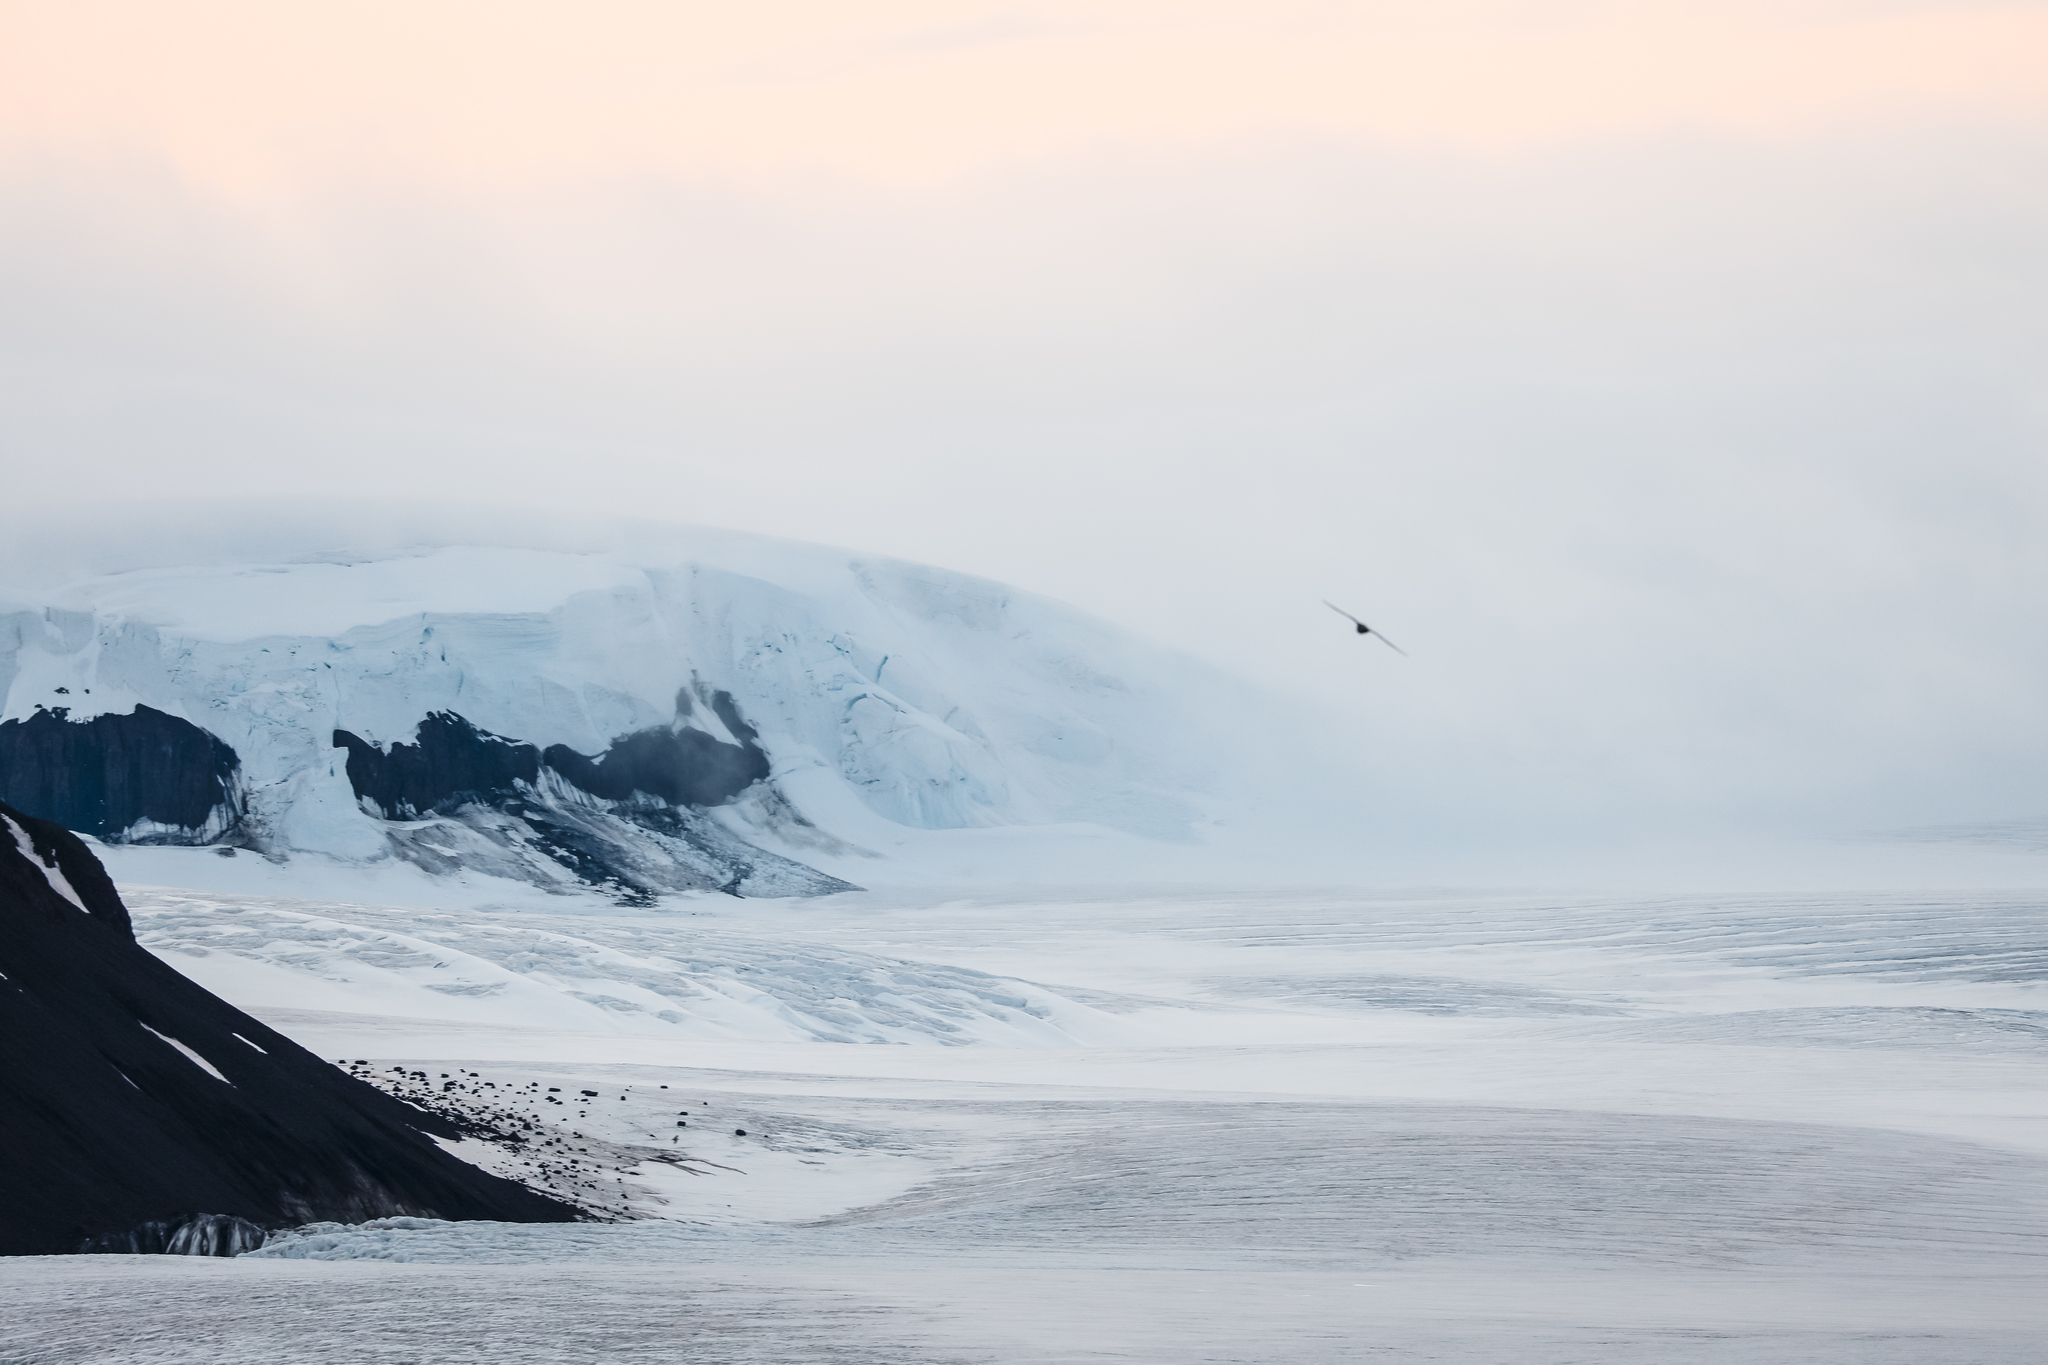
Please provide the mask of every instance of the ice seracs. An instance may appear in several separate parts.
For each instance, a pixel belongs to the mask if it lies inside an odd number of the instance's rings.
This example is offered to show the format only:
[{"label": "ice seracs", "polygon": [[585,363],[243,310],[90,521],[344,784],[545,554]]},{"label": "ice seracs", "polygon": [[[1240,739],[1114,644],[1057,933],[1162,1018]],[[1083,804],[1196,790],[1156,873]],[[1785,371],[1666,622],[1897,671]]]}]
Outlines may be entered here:
[{"label": "ice seracs", "polygon": [[730,533],[643,526],[592,533],[576,544],[466,543],[354,549],[309,530],[303,548],[248,562],[108,561],[118,572],[43,573],[0,604],[0,796],[114,843],[217,843],[360,862],[400,858],[435,871],[462,869],[643,899],[676,889],[793,896],[843,890],[905,831],[1079,824],[1180,841],[1211,812],[1227,736],[1248,709],[1208,670],[1066,607],[986,580],[881,558]]}]

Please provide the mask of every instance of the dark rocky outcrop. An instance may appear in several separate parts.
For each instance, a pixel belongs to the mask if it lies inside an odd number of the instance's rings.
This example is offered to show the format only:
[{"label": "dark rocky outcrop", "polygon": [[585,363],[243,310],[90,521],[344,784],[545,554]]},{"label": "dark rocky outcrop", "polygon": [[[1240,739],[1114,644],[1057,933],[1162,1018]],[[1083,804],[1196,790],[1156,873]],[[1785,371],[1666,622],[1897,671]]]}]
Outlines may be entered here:
[{"label": "dark rocky outcrop", "polygon": [[621,735],[594,757],[557,744],[546,749],[480,729],[459,714],[437,711],[420,722],[413,740],[381,748],[346,730],[335,730],[332,743],[347,751],[345,770],[356,798],[387,820],[409,822],[449,817],[440,827],[455,838],[415,838],[419,831],[393,830],[394,851],[436,872],[477,865],[510,872],[520,856],[535,855],[565,869],[581,882],[632,903],[647,903],[664,892],[717,889],[731,894],[814,895],[852,889],[851,884],[749,844],[701,812],[729,801],[770,775],[769,759],[728,693],[706,690],[701,697],[737,742],[727,742],[688,722],[694,705],[687,690],[678,697],[678,723]]},{"label": "dark rocky outcrop", "polygon": [[677,806],[711,806],[721,804],[769,774],[769,762],[749,731],[741,745],[727,744],[700,730],[657,728],[617,737],[605,751],[594,759],[560,745],[550,746],[543,755],[544,763],[577,788],[607,800],[624,801],[640,792]]},{"label": "dark rocky outcrop", "polygon": [[619,736],[601,753],[590,757],[561,744],[545,750],[480,729],[459,714],[436,711],[420,722],[413,743],[396,742],[383,750],[346,730],[335,730],[332,743],[349,751],[345,770],[357,799],[369,801],[389,819],[411,819],[473,803],[495,805],[518,796],[517,783],[534,784],[543,765],[583,792],[611,801],[625,801],[639,793],[675,805],[704,807],[721,804],[770,774],[769,760],[757,742],[759,733],[744,721],[728,692],[713,692],[707,702],[739,743],[727,743],[700,729],[663,726]]},{"label": "dark rocky outcrop", "polygon": [[[677,804],[714,805],[729,799],[756,781],[767,778],[771,769],[768,757],[758,744],[759,731],[743,718],[729,692],[714,690],[706,692],[706,703],[738,742],[732,746],[711,741],[712,747],[685,747],[668,755],[636,754],[630,769],[624,774],[630,782],[645,772],[648,781],[656,780],[663,764],[690,774],[673,789],[687,794],[664,798]],[[601,757],[600,770],[611,766],[621,742],[615,740],[611,750]],[[688,691],[678,694],[679,709],[688,705]],[[654,786],[640,786],[636,789],[661,794]],[[686,730],[679,737],[698,733]]]},{"label": "dark rocky outcrop", "polygon": [[489,804],[515,795],[515,783],[536,781],[541,756],[535,746],[491,734],[452,712],[435,712],[420,721],[413,744],[394,743],[384,751],[348,731],[335,730],[332,743],[349,751],[345,770],[357,799],[369,801],[389,819],[416,819],[428,813],[470,803]]},{"label": "dark rocky outcrop", "polygon": [[58,825],[0,803],[0,1099],[6,1108],[6,1151],[0,1166],[0,1254],[69,1253],[85,1248],[219,1250],[250,1240],[236,1220],[261,1228],[400,1215],[544,1222],[572,1220],[575,1210],[448,1156],[430,1137],[459,1137],[459,1128],[356,1080],[183,977],[137,944],[115,887],[82,841]]},{"label": "dark rocky outcrop", "polygon": [[140,822],[150,822],[132,837],[142,843],[208,843],[232,831],[241,817],[238,793],[239,759],[231,747],[196,724],[140,704],[131,715],[103,714],[84,721],[71,721],[66,708],[40,709],[30,717],[0,723],[0,800],[71,829],[111,841],[127,839]]}]

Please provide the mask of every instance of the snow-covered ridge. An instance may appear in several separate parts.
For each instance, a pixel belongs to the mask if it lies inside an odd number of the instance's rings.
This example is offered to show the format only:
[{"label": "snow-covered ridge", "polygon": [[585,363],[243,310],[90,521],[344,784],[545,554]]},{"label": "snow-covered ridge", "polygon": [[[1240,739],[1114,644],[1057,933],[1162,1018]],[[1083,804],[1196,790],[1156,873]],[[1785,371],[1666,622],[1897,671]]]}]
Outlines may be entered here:
[{"label": "snow-covered ridge", "polygon": [[[234,842],[274,854],[317,853],[354,861],[401,857],[546,881],[563,864],[562,839],[621,846],[637,868],[696,856],[705,866],[670,879],[620,875],[656,892],[700,885],[788,894],[843,885],[810,869],[851,870],[900,831],[1087,824],[1183,842],[1213,806],[1218,733],[1247,710],[1228,683],[1195,664],[1064,606],[981,579],[887,559],[722,532],[641,526],[589,532],[581,543],[423,544],[340,550],[332,528],[303,535],[309,550],[252,562],[126,563],[59,582],[18,551],[1,568],[20,586],[0,589],[0,734],[59,717],[70,735],[96,718],[162,713],[219,739],[239,768],[218,762],[204,819],[189,792],[174,816],[134,807],[92,833],[117,842]],[[364,774],[400,746],[424,745],[422,725],[436,715],[555,759],[519,781],[508,825],[506,800],[398,810],[364,786]],[[768,774],[742,791],[686,801],[597,788],[589,779],[631,736],[718,753],[759,750]],[[0,746],[0,784],[18,796],[27,745]]]}]

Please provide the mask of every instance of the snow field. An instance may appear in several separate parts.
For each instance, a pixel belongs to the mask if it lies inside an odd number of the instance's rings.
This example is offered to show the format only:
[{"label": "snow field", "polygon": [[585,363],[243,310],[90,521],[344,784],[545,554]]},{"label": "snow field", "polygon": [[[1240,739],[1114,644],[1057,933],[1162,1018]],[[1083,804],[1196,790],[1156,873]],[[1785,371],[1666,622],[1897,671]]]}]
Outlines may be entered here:
[{"label": "snow field", "polygon": [[[1822,1281],[1749,1273],[1606,1275],[1480,1263],[1376,1275],[1242,1268],[1226,1273],[1046,1266],[791,1264],[764,1271],[750,1266],[562,1263],[546,1267],[136,1258],[103,1258],[84,1273],[58,1261],[9,1269],[17,1317],[6,1341],[29,1358],[134,1364],[318,1360],[497,1365],[773,1362],[777,1365],[953,1365],[976,1361],[1089,1362],[1487,1362],[1496,1365],[1721,1365],[1725,1362],[1853,1362],[1857,1365],[2022,1365],[2038,1360],[2039,1320],[2014,1308],[2033,1283],[1993,1277],[1948,1283],[1942,1312],[1929,1313],[1926,1278],[1877,1276]],[[81,1333],[77,1326],[132,1312],[140,1319],[123,1330]]]},{"label": "snow field", "polygon": [[1114,1018],[1033,985],[969,970],[732,931],[698,910],[636,915],[601,912],[502,915],[428,912],[138,889],[129,898],[139,941],[209,989],[246,1007],[323,1008],[574,1031],[645,1032],[662,1038],[760,1038],[796,1041],[1068,1046],[1080,1041],[1134,1036]]},{"label": "snow field", "polygon": [[439,1102],[520,1114],[559,1140],[545,1155],[472,1141],[457,1150],[511,1175],[540,1160],[613,1223],[544,1227],[404,1221],[306,1230],[229,1263],[74,1257],[0,1266],[11,1311],[0,1355],[44,1362],[327,1360],[1081,1362],[1808,1362],[1937,1365],[2035,1361],[2048,1330],[2048,921],[2040,895],[1991,893],[1624,898],[1520,895],[1089,891],[1056,899],[910,892],[777,903],[688,898],[638,912],[596,903],[446,912],[127,888],[149,947],[322,1054],[388,1077],[419,1072]]}]

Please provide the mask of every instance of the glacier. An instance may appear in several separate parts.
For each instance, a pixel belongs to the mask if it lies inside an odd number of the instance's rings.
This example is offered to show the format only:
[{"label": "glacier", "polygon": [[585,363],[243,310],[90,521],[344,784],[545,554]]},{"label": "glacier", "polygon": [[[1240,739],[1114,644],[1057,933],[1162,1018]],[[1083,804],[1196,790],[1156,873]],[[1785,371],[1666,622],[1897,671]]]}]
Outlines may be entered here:
[{"label": "glacier", "polygon": [[553,1185],[621,1222],[538,1225],[400,1217],[305,1225],[236,1258],[22,1257],[1,1264],[0,1355],[39,1360],[226,1362],[429,1358],[439,1361],[1362,1362],[2004,1365],[2036,1360],[2048,1315],[2048,1134],[2041,1121],[2048,1043],[2039,891],[1614,895],[1495,891],[1281,891],[1223,886],[1148,895],[1101,885],[1044,897],[903,892],[635,907],[557,899],[555,912],[423,911],[129,888],[139,939],[168,962],[357,1075],[546,1126],[540,1151],[469,1138],[448,1148],[490,1172]]},{"label": "glacier", "polygon": [[[987,580],[886,558],[707,529],[613,522],[580,530],[488,523],[470,541],[367,534],[343,517],[256,545],[99,535],[97,560],[23,541],[0,562],[0,794],[35,803],[87,768],[109,793],[67,822],[113,845],[204,845],[364,865],[400,859],[433,874],[464,873],[568,891],[595,888],[636,904],[679,891],[778,896],[843,892],[916,833],[1054,827],[1186,845],[1231,802],[1229,737],[1255,723],[1259,704],[1214,670],[1060,604]],[[139,769],[129,750],[153,746],[158,760]]]},{"label": "glacier", "polygon": [[353,1214],[275,1231],[247,1255],[38,1257],[1,1262],[0,1358],[127,1362],[272,1360],[1094,1362],[2015,1362],[2036,1360],[2048,1316],[2048,1018],[2039,856],[1844,844],[1796,875],[1723,859],[1681,887],[1666,864],[1619,887],[1478,871],[1476,835],[1408,881],[1341,802],[1310,832],[1352,860],[1322,883],[1269,842],[1242,860],[1249,809],[1291,781],[1316,798],[1314,721],[1162,647],[1001,584],[844,551],[690,528],[302,509],[0,545],[0,723],[37,746],[99,726],[116,758],[188,725],[233,753],[172,794],[105,789],[92,845],[156,960],[362,1083],[446,1120],[441,1152],[603,1220],[548,1224]]}]

